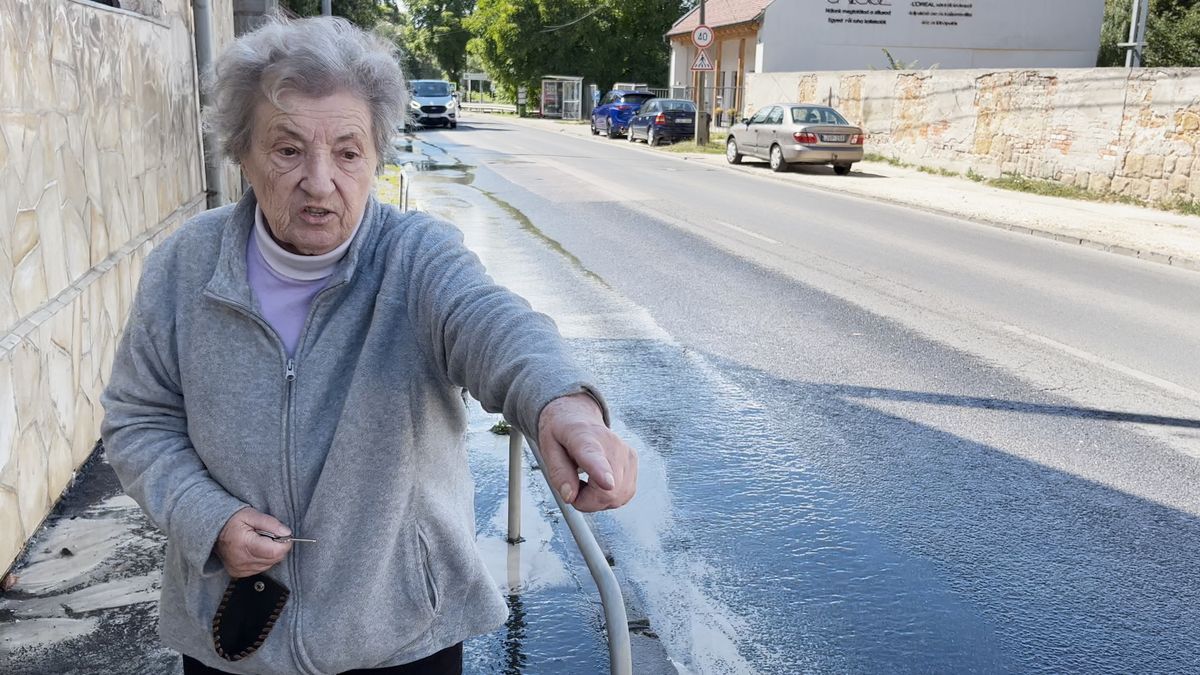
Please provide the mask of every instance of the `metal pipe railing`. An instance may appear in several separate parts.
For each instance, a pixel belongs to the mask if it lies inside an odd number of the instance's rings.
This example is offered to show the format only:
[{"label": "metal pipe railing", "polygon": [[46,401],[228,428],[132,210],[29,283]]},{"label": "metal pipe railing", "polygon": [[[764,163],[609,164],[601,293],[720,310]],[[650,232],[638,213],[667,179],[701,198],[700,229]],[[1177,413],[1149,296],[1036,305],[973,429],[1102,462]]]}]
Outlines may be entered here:
[{"label": "metal pipe railing", "polygon": [[[604,612],[609,645],[611,675],[632,675],[632,658],[627,616],[623,597],[617,580],[583,515],[565,502],[551,483],[548,471],[538,448],[531,441],[530,446],[538,465],[587,565],[599,592]],[[520,544],[521,486],[521,459],[524,436],[514,427],[510,427],[509,451],[508,540],[511,547]]]}]

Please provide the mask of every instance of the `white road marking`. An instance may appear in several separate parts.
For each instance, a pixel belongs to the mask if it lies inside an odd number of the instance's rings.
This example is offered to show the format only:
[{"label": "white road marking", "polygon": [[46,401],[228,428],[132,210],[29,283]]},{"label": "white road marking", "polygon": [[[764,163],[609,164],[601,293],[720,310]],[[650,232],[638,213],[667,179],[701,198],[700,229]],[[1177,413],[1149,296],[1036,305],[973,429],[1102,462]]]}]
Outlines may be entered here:
[{"label": "white road marking", "polygon": [[1097,365],[1194,401],[1200,401],[1200,392],[1188,388],[1170,381],[1105,358],[1010,324],[1002,324],[1004,330],[1027,339],[1049,346],[1083,360]]},{"label": "white road marking", "polygon": [[745,235],[773,245],[779,245],[781,242],[765,236],[745,229],[741,227],[719,220],[714,220],[715,223],[738,232]]}]

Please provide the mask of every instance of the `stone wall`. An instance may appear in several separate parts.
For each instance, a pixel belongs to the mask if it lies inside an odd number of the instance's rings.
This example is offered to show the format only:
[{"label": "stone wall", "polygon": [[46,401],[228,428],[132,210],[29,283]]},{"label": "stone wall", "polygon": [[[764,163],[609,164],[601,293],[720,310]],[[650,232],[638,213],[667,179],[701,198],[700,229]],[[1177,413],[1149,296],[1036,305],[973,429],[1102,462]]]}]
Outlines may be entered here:
[{"label": "stone wall", "polygon": [[1172,202],[1200,200],[1200,69],[1115,69],[890,71],[752,74],[748,75],[747,113],[773,101],[829,102],[869,133],[867,150],[914,164],[965,172],[971,170],[988,177],[1010,174],[1052,180],[1098,192],[1111,192],[1146,202]]},{"label": "stone wall", "polygon": [[[102,415],[99,399],[146,253],[181,222],[205,207],[191,8],[188,0],[161,0],[157,16],[106,8],[83,0],[0,0],[0,571],[9,566],[95,445]],[[231,13],[230,0],[216,5]]]}]

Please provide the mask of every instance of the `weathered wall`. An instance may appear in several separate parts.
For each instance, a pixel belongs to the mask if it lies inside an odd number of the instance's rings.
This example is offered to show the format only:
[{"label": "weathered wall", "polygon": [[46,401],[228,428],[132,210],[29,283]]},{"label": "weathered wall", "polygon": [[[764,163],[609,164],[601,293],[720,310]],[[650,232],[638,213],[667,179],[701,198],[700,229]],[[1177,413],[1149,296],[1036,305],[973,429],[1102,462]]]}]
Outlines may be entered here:
[{"label": "weathered wall", "polygon": [[[191,11],[188,0],[161,0],[150,17],[75,0],[0,0],[0,571],[9,566],[96,442],[102,411],[98,400],[144,259],[150,249],[183,220],[204,208]],[[219,11],[231,12],[230,0],[222,0]]]},{"label": "weathered wall", "polygon": [[868,150],[908,162],[965,172],[969,169],[990,177],[1006,173],[1058,181],[1096,191],[1108,191],[1150,202],[1200,199],[1200,69],[1063,69],[1055,70],[956,70],[749,74],[746,113],[776,101],[830,102],[869,133]]}]

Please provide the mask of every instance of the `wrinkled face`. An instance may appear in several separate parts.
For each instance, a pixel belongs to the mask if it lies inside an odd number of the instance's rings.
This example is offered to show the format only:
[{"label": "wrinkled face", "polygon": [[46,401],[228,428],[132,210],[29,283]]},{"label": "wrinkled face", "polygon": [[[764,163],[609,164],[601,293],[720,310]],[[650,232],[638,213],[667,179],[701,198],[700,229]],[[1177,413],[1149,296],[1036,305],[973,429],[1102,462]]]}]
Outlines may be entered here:
[{"label": "wrinkled face", "polygon": [[274,237],[286,250],[305,255],[317,255],[331,251],[348,239],[364,212],[373,184],[377,158],[372,139],[371,117],[367,103],[355,95],[343,92],[317,98],[289,92],[279,97],[284,111],[263,98],[256,107],[249,151],[240,161]]}]

